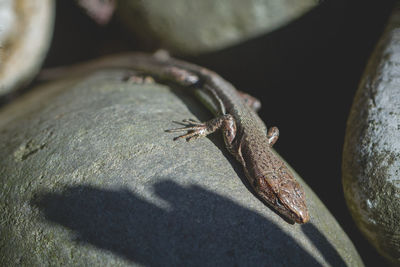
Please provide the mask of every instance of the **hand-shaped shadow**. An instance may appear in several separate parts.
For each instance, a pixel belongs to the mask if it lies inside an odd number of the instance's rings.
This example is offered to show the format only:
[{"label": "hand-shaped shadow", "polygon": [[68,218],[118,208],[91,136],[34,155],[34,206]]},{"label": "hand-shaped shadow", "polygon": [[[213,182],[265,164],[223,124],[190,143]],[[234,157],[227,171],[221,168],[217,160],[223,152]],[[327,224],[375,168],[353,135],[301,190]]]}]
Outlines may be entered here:
[{"label": "hand-shaped shadow", "polygon": [[[312,256],[298,245],[295,240],[259,214],[238,205],[226,198],[197,186],[183,187],[171,181],[165,181],[155,185],[155,193],[170,204],[170,208],[163,209],[141,198],[127,190],[108,190],[87,186],[78,186],[70,187],[60,194],[44,193],[32,201],[33,205],[40,208],[46,220],[59,224],[75,232],[80,242],[84,242],[102,249],[108,250],[134,262],[151,266],[201,265],[278,266],[321,266]],[[327,253],[332,256],[325,259],[335,266],[346,266],[333,247],[326,245],[318,250],[328,249]]]}]

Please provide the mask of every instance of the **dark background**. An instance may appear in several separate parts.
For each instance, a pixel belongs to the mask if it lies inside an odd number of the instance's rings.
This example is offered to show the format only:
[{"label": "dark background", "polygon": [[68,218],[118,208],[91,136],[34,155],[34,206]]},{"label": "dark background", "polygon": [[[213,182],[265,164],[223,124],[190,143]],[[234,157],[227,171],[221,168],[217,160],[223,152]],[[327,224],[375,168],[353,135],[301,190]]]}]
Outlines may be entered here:
[{"label": "dark background", "polygon": [[[269,34],[214,53],[186,59],[212,69],[234,84],[237,88],[261,99],[264,106],[259,114],[269,127],[275,125],[279,127],[281,135],[275,147],[280,153],[307,182],[329,209],[352,240],[367,266],[385,266],[385,260],[373,249],[356,228],[347,209],[343,195],[341,180],[341,161],[346,122],[354,95],[363,71],[370,55],[380,36],[395,1],[358,1],[339,0],[323,2],[316,8],[290,24]],[[74,63],[119,51],[136,50],[147,50],[138,44],[132,35],[125,31],[115,18],[108,26],[98,26],[93,22],[71,1],[57,1],[57,13],[54,38],[44,67],[51,67]]]}]

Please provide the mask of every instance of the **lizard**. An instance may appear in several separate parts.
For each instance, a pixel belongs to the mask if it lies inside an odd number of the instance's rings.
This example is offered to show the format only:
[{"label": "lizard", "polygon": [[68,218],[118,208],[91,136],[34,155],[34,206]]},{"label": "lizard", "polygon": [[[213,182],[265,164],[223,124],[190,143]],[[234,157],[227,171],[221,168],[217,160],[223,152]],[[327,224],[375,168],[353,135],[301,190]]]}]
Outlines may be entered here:
[{"label": "lizard", "polygon": [[[106,58],[90,63],[80,64],[79,73],[83,70],[90,70],[101,67],[125,67],[139,73],[141,75],[147,75],[158,80],[175,84],[181,87],[194,89],[196,95],[216,117],[204,123],[191,119],[187,119],[180,122],[184,127],[166,130],[166,132],[187,132],[173,139],[184,139],[188,141],[207,136],[217,130],[222,130],[225,145],[227,149],[237,160],[242,165],[247,180],[257,196],[265,203],[272,208],[288,222],[302,224],[309,221],[309,217],[304,190],[299,183],[295,180],[294,175],[282,159],[274,152],[272,147],[277,140],[280,132],[276,126],[268,129],[255,111],[260,106],[246,94],[240,92],[230,83],[214,72],[203,67],[166,56],[159,56],[140,53],[130,53]],[[42,72],[42,78],[57,76],[60,70]]]}]

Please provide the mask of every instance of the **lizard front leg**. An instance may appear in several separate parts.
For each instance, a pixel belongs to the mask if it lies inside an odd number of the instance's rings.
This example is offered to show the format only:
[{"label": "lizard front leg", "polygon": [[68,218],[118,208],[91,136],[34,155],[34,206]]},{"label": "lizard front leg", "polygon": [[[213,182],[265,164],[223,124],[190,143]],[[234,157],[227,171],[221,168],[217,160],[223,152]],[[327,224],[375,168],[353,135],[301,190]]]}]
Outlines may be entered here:
[{"label": "lizard front leg", "polygon": [[236,124],[234,118],[229,114],[224,115],[220,116],[206,122],[198,122],[194,120],[190,119],[182,120],[183,123],[177,122],[177,123],[185,125],[185,127],[178,128],[166,130],[166,132],[176,132],[187,131],[187,133],[180,136],[174,138],[174,140],[184,138],[188,141],[203,137],[214,132],[219,129],[223,130],[225,142],[230,147],[236,135]]}]

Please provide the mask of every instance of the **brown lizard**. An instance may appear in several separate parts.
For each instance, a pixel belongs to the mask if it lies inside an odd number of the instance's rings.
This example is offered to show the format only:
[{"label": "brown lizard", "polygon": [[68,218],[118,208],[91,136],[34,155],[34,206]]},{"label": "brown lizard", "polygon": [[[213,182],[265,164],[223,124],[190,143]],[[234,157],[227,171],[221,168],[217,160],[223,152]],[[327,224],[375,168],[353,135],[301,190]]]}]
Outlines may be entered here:
[{"label": "brown lizard", "polygon": [[[193,88],[196,94],[217,117],[204,123],[189,119],[183,121],[185,127],[167,130],[169,132],[187,131],[188,132],[173,139],[184,138],[188,141],[205,136],[219,129],[222,130],[226,147],[233,156],[240,162],[244,169],[246,177],[249,183],[260,198],[290,222],[302,224],[309,221],[309,217],[304,190],[295,179],[293,174],[282,160],[272,149],[273,144],[278,140],[279,130],[275,127],[271,127],[268,131],[263,121],[259,118],[254,109],[259,107],[258,103],[251,100],[249,96],[245,94],[245,99],[249,100],[253,107],[243,99],[243,93],[238,92],[232,85],[214,72],[199,66],[167,57],[159,57],[138,53],[132,53],[103,59],[84,65],[80,65],[79,72],[96,69],[103,67],[125,67],[156,79],[173,83],[180,86]],[[43,73],[42,78],[57,76],[57,70]],[[71,73],[71,69],[65,72]]]}]

